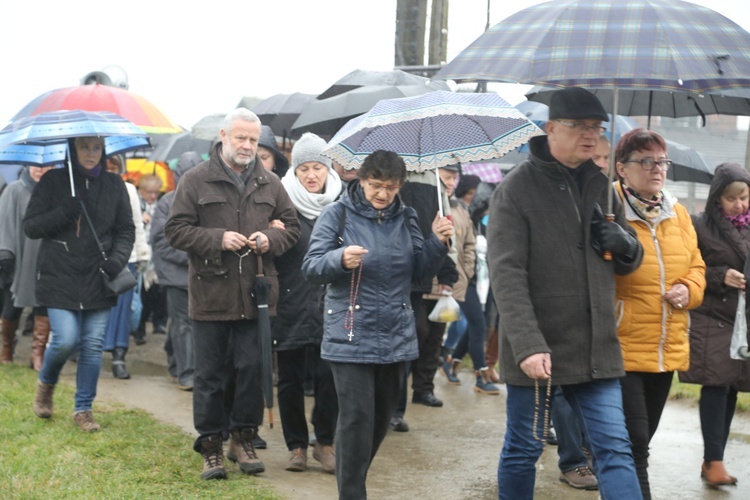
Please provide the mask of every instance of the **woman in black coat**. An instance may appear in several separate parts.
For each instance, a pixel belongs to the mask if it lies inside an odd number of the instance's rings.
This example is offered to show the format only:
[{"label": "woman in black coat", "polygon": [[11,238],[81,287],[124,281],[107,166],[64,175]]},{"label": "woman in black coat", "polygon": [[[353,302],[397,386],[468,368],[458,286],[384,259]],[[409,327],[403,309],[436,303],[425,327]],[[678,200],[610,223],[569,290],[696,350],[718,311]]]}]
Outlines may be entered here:
[{"label": "woman in black coat", "polygon": [[690,369],[678,375],[681,382],[701,384],[700,418],[704,444],[704,459],[700,476],[711,485],[735,484],[738,479],[725,471],[723,456],[736,406],[738,391],[750,391],[750,362],[730,359],[730,345],[740,289],[745,291],[746,279],[743,270],[750,247],[750,173],[737,163],[724,163],[717,167],[709,192],[705,212],[693,216],[693,222],[697,235],[699,248],[706,265],[706,289],[703,304],[690,312]]},{"label": "woman in black coat", "polygon": [[[53,392],[64,364],[74,350],[79,349],[73,421],[85,432],[99,430],[91,412],[102,361],[102,346],[109,310],[117,303],[117,296],[107,292],[103,274],[113,279],[126,265],[133,247],[135,235],[129,199],[125,186],[119,176],[106,171],[103,139],[99,137],[83,137],[68,141],[76,196],[72,197],[68,168],[53,170],[44,175],[32,193],[23,223],[24,230],[29,239],[42,239],[37,265],[36,299],[39,305],[47,307],[52,333],[39,376],[33,412],[40,418],[49,418],[53,411]],[[107,256],[104,260],[85,215],[84,206]]]},{"label": "woman in black coat", "polygon": [[316,437],[313,455],[327,473],[335,473],[335,455],[333,445],[338,413],[338,402],[332,374],[328,363],[320,359],[320,346],[323,335],[323,313],[321,307],[321,285],[309,283],[304,279],[301,269],[315,221],[324,208],[336,200],[341,190],[340,178],[331,166],[331,160],[319,154],[326,146],[326,142],[318,136],[309,133],[302,136],[295,144],[292,151],[292,166],[282,178],[282,182],[297,210],[297,217],[300,223],[300,237],[293,247],[275,260],[279,276],[279,302],[273,328],[273,341],[278,360],[278,402],[284,437],[291,455],[286,467],[288,471],[305,471],[307,464],[307,449],[309,438],[305,414],[304,391],[305,365],[311,361],[310,371],[313,376],[315,402],[311,419]]}]

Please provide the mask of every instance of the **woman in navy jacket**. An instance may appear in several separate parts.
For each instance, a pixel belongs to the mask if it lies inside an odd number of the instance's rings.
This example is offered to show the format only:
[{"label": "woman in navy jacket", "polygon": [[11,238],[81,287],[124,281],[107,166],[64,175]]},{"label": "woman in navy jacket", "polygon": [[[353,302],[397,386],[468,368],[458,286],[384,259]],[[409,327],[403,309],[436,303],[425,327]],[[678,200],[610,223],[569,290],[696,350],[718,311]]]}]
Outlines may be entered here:
[{"label": "woman in navy jacket", "polygon": [[412,278],[436,273],[448,251],[447,244],[453,233],[452,223],[437,214],[432,224],[432,233],[425,239],[419,230],[415,211],[401,202],[398,193],[406,177],[404,161],[394,152],[376,151],[365,159],[358,173],[358,180],[351,182],[340,200],[325,209],[315,224],[302,270],[307,281],[328,284],[324,304],[324,333],[320,357],[330,362],[339,402],[339,416],[336,434],[336,474],[340,499],[366,499],[365,480],[369,466],[388,429],[388,424],[398,401],[400,381],[404,374],[404,363],[418,357],[414,317],[409,299]]}]

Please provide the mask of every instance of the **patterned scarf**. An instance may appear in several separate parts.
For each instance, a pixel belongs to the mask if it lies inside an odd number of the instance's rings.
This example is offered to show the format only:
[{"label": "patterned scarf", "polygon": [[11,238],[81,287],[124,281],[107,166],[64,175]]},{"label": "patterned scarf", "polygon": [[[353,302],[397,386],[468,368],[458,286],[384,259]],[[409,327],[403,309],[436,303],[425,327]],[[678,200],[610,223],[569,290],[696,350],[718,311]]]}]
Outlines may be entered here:
[{"label": "patterned scarf", "polygon": [[629,187],[623,184],[621,184],[626,199],[638,216],[645,220],[650,222],[659,217],[661,211],[663,199],[663,194],[661,191],[658,195],[654,195],[649,201]]},{"label": "patterned scarf", "polygon": [[750,209],[747,211],[745,213],[733,216],[728,214],[722,209],[720,204],[717,204],[719,210],[726,219],[737,229],[744,229],[750,226]]}]

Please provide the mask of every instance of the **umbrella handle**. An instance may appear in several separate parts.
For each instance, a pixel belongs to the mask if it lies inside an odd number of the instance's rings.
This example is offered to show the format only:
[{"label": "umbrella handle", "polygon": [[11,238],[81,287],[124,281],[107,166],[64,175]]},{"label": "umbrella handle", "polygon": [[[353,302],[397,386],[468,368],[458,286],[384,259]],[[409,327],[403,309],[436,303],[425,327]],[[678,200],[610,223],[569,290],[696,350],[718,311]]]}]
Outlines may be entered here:
[{"label": "umbrella handle", "polygon": [[264,274],[263,270],[262,253],[262,241],[260,236],[256,236],[256,245],[257,265],[258,269],[257,270],[257,275],[259,276]]},{"label": "umbrella handle", "polygon": [[[607,250],[606,249],[603,253],[602,258],[606,261],[611,261],[613,257],[611,251]],[[608,213],[610,214],[605,214],[605,220],[608,222],[614,222],[615,219],[614,214]]]},{"label": "umbrella handle", "polygon": [[272,408],[268,408],[268,412],[269,428],[272,429],[273,429],[273,410]]}]

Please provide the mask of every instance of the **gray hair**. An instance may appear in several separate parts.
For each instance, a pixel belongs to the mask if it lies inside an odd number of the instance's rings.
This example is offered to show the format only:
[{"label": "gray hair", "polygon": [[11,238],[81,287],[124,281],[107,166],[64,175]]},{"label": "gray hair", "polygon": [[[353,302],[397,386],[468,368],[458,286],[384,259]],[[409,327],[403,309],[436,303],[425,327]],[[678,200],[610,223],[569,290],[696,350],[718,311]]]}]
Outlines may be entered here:
[{"label": "gray hair", "polygon": [[240,107],[233,110],[227,114],[224,120],[223,124],[223,128],[228,134],[231,130],[232,125],[235,120],[240,119],[249,122],[253,122],[257,123],[261,126],[261,122],[259,118],[256,114],[244,107]]}]

